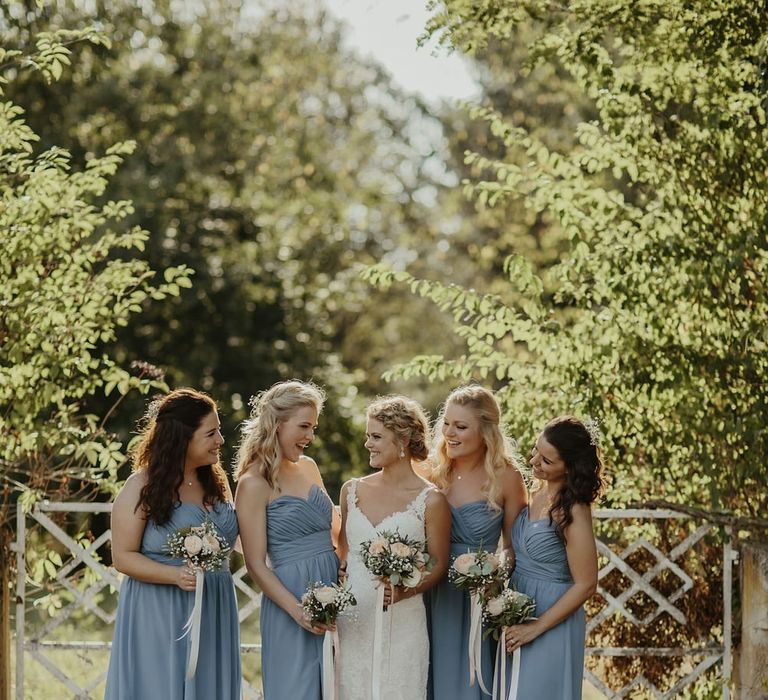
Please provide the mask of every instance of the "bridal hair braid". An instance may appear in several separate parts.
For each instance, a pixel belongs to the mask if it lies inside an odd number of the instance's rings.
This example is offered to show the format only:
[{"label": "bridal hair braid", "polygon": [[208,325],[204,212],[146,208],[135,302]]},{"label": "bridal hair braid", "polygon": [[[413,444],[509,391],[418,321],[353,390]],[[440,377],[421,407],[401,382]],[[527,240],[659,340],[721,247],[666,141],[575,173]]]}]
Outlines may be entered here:
[{"label": "bridal hair braid", "polygon": [[367,417],[378,421],[395,434],[398,439],[406,442],[408,454],[416,460],[423,461],[428,456],[428,438],[429,426],[425,411],[418,402],[401,395],[391,395],[376,398],[367,408]]},{"label": "bridal hair braid", "polygon": [[325,400],[325,392],[313,383],[296,380],[275,383],[271,388],[259,393],[251,399],[252,410],[249,418],[241,425],[242,438],[237,452],[235,478],[237,479],[254,466],[273,490],[276,486],[278,471],[283,458],[279,445],[277,434],[280,424],[285,422],[300,408],[308,406],[314,407],[319,415]]},{"label": "bridal hair braid", "polygon": [[483,468],[487,476],[483,489],[489,506],[496,511],[502,510],[498,504],[501,488],[499,477],[504,470],[510,467],[520,470],[516,446],[502,431],[500,410],[497,400],[491,391],[479,385],[467,385],[454,390],[449,394],[435,424],[433,441],[435,462],[430,477],[437,487],[442,490],[448,487],[452,470],[454,465],[447,455],[446,441],[442,431],[447,407],[452,404],[464,407],[472,411],[479,421],[480,434],[485,446]]},{"label": "bridal hair braid", "polygon": [[[141,508],[147,518],[159,525],[167,523],[178,500],[178,491],[183,482],[186,454],[190,440],[205,418],[218,408],[211,396],[189,388],[175,390],[151,403],[141,422],[142,428],[139,442],[131,452],[133,472],[147,471],[146,483],[141,490],[136,509]],[[227,477],[218,460],[215,464],[198,467],[197,475],[204,491],[204,504],[211,507],[227,498]]]},{"label": "bridal hair braid", "polygon": [[565,465],[566,475],[565,484],[555,497],[549,512],[550,522],[555,524],[556,531],[561,540],[565,541],[564,531],[573,522],[572,509],[575,503],[591,504],[598,499],[604,489],[602,451],[585,423],[574,416],[566,415],[554,419],[546,424],[542,432],[542,437],[555,448]]}]

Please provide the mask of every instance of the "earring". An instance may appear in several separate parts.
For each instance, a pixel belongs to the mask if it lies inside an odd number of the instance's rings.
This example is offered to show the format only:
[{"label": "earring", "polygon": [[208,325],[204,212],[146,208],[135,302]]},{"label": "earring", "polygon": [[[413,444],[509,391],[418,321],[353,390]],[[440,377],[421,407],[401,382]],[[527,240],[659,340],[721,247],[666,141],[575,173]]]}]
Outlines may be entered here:
[{"label": "earring", "polygon": [[400,451],[399,456],[401,459],[405,457],[405,452],[403,448],[401,447]]}]

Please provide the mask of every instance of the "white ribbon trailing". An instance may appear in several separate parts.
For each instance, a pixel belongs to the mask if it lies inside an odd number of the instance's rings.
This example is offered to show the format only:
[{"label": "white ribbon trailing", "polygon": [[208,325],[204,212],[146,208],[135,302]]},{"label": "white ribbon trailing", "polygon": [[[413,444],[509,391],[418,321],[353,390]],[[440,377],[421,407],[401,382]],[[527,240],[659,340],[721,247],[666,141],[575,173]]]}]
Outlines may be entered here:
[{"label": "white ribbon trailing", "polygon": [[195,596],[193,610],[183,628],[183,634],[176,640],[179,641],[188,635],[190,635],[191,644],[186,674],[188,680],[192,679],[195,675],[199,650],[201,620],[204,580],[205,580],[204,573],[201,569],[196,569],[196,581]]},{"label": "white ribbon trailing", "polygon": [[371,691],[371,700],[381,700],[381,677],[382,655],[383,627],[383,618],[384,612],[383,607],[385,587],[390,584],[381,583],[377,588],[374,624],[374,632],[372,656]]},{"label": "white ribbon trailing", "polygon": [[517,696],[520,668],[520,657],[521,653],[519,647],[514,650],[512,657],[512,665],[509,691],[506,690],[506,656],[504,649],[506,642],[506,628],[503,628],[501,637],[497,647],[492,700],[517,700]]},{"label": "white ribbon trailing", "polygon": [[336,660],[338,656],[339,642],[338,631],[325,631],[322,650],[322,700],[335,700],[338,695],[338,687],[339,675]]},{"label": "white ribbon trailing", "polygon": [[470,594],[470,629],[468,639],[469,677],[470,686],[474,685],[476,677],[483,693],[487,695],[491,694],[485,686],[482,674],[482,613],[479,592],[475,591]]}]

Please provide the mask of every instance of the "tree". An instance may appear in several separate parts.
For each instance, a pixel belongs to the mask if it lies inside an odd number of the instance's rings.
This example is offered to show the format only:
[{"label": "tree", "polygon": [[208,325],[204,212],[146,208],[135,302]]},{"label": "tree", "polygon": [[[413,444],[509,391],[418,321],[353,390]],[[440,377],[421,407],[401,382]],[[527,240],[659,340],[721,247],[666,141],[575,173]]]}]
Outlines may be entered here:
[{"label": "tree", "polygon": [[417,357],[394,374],[440,377],[492,377],[504,385],[500,393],[514,432],[527,437],[546,419],[563,410],[600,416],[614,476],[611,498],[616,504],[655,495],[750,515],[765,511],[768,444],[766,433],[766,269],[767,265],[764,43],[768,18],[755,4],[733,0],[721,2],[574,2],[563,5],[536,1],[508,4],[451,0],[443,3],[427,29],[458,49],[472,51],[487,45],[489,37],[505,42],[520,22],[532,22],[546,29],[529,46],[530,65],[556,64],[571,77],[594,106],[596,118],[576,125],[574,147],[559,151],[547,146],[539,136],[486,108],[473,110],[505,147],[527,156],[524,163],[469,154],[466,161],[483,172],[480,181],[466,181],[465,190],[486,207],[519,198],[531,212],[552,215],[569,238],[570,248],[551,274],[557,292],[551,303],[542,293],[545,284],[523,255],[506,259],[507,288],[492,296],[376,267],[368,278],[387,286],[398,279],[455,314],[457,333],[468,343],[465,356],[450,362],[439,356]]},{"label": "tree", "polygon": [[[381,260],[414,260],[436,237],[441,218],[432,211],[431,190],[442,186],[431,141],[422,132],[440,127],[417,99],[398,93],[381,70],[344,50],[339,26],[322,13],[295,4],[250,15],[240,3],[210,0],[189,11],[160,0],[150,3],[112,2],[108,14],[97,4],[61,3],[33,23],[7,12],[6,20],[20,44],[36,25],[76,27],[99,20],[113,40],[111,48],[97,47],[66,80],[50,86],[31,76],[15,88],[37,129],[84,157],[116,139],[131,138],[141,145],[110,183],[110,196],[134,201],[132,221],[156,233],[147,243],[147,257],[155,267],[183,264],[195,271],[195,288],[169,305],[149,310],[119,334],[118,358],[141,358],[166,369],[171,384],[194,384],[210,391],[221,401],[229,448],[236,442],[235,425],[245,416],[247,396],[289,376],[311,377],[327,386],[331,395],[321,423],[318,457],[334,494],[345,475],[366,465],[360,423],[362,396],[384,390],[378,376],[396,346],[441,319],[428,304],[414,304],[407,292],[381,304],[371,304],[369,288],[358,277],[358,267]],[[393,334],[391,318],[412,317],[409,335]],[[403,302],[420,311],[403,314]]]},{"label": "tree", "polygon": [[[22,118],[22,109],[0,93],[0,228],[3,232],[3,254],[0,258],[0,512],[0,559],[2,567],[0,598],[0,635],[4,664],[8,664],[8,624],[10,572],[15,559],[10,555],[17,501],[29,508],[37,499],[92,495],[96,490],[113,487],[116,470],[123,460],[123,445],[106,429],[103,418],[83,411],[83,401],[98,391],[117,389],[120,395],[165,386],[144,367],[132,375],[98,347],[114,341],[118,329],[150,299],[164,299],[191,285],[186,267],[168,267],[159,282],[149,265],[135,255],[144,248],[149,233],[124,223],[134,209],[129,201],[104,200],[103,194],[120,163],[134,151],[133,143],[116,143],[78,170],[66,150],[55,147],[39,150],[39,137]],[[86,41],[102,46],[109,42],[93,29],[37,34],[35,50],[28,54],[0,49],[0,88],[32,66],[48,81],[57,80],[70,60],[70,43]],[[0,669],[0,696],[9,694],[8,668]]]}]

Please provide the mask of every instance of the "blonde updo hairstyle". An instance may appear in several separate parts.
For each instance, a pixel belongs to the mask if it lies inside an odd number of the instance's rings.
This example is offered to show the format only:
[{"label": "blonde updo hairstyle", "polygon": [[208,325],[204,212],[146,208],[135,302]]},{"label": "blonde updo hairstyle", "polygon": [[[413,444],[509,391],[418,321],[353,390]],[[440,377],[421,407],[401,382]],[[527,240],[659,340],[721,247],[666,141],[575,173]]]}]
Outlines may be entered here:
[{"label": "blonde updo hairstyle", "polygon": [[429,425],[425,411],[418,402],[401,395],[390,395],[375,399],[367,408],[367,418],[376,420],[382,423],[384,427],[393,432],[397,439],[406,443],[406,450],[410,456],[419,461],[423,461],[428,456],[428,443]]},{"label": "blonde updo hairstyle", "polygon": [[325,400],[325,392],[314,383],[291,380],[277,383],[268,389],[251,398],[251,415],[241,426],[242,438],[237,452],[235,478],[238,479],[251,468],[256,468],[272,489],[277,486],[277,476],[283,457],[279,444],[277,434],[280,425],[290,419],[297,410],[303,407],[314,407],[319,415]]},{"label": "blonde updo hairstyle", "polygon": [[490,507],[497,511],[501,508],[498,503],[501,487],[499,481],[500,473],[509,468],[521,469],[515,443],[502,432],[499,404],[491,391],[479,385],[467,385],[453,390],[446,399],[434,428],[434,463],[430,477],[433,483],[441,490],[449,486],[454,465],[447,454],[446,441],[442,431],[448,407],[452,404],[464,407],[472,411],[479,421],[480,434],[485,446],[483,468],[487,476],[483,489]]}]

